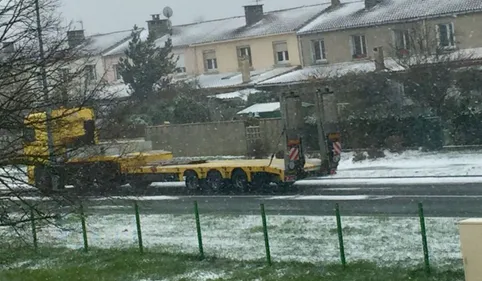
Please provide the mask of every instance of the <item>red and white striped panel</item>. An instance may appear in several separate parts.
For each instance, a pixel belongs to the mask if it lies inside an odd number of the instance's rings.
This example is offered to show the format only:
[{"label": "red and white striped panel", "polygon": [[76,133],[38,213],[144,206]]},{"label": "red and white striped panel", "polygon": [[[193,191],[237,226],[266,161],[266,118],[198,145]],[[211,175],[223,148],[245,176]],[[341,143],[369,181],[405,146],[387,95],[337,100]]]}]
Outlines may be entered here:
[{"label": "red and white striped panel", "polygon": [[292,147],[289,152],[289,158],[292,162],[293,161],[299,160],[299,149],[296,147]]},{"label": "red and white striped panel", "polygon": [[333,150],[335,155],[340,155],[341,153],[341,143],[339,142],[334,142],[333,145]]}]

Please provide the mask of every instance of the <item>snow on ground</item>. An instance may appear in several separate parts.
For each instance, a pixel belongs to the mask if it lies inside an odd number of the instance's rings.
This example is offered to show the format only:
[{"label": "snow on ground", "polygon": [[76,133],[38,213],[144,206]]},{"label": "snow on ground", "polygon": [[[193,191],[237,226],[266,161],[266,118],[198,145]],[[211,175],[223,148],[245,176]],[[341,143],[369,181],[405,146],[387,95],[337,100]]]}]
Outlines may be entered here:
[{"label": "snow on ground", "polygon": [[412,150],[399,154],[395,154],[385,151],[386,157],[373,160],[366,160],[358,162],[352,162],[354,154],[350,152],[342,154],[342,159],[339,165],[337,174],[332,178],[359,177],[398,177],[423,176],[427,177],[434,176],[482,175],[482,152],[474,150],[434,152],[424,152]]},{"label": "snow on ground", "polygon": [[[418,218],[393,218],[380,216],[378,217],[342,217],[347,261],[369,260],[383,264],[392,264],[415,265],[423,262],[423,253]],[[335,217],[293,216],[280,216],[267,216],[272,257],[276,261],[339,262],[338,240]],[[212,256],[223,257],[239,260],[258,260],[264,258],[265,252],[261,220],[260,216],[218,216],[201,214],[201,220],[205,254]],[[172,252],[197,253],[198,248],[194,216],[184,215],[141,215],[143,240],[145,247],[162,247]],[[89,242],[91,246],[104,248],[115,247],[137,247],[137,235],[134,216],[122,214],[105,216],[97,215],[89,216],[87,220]],[[458,218],[426,218],[430,256],[432,263],[440,265],[452,264],[460,261],[459,238],[456,223]],[[66,246],[72,248],[81,248],[83,244],[80,220],[75,217],[67,217],[62,221],[61,228],[51,226],[42,228],[38,233],[39,243],[47,243],[51,246]],[[0,229],[0,236],[6,237],[8,229]],[[27,226],[26,234],[30,233]]]}]

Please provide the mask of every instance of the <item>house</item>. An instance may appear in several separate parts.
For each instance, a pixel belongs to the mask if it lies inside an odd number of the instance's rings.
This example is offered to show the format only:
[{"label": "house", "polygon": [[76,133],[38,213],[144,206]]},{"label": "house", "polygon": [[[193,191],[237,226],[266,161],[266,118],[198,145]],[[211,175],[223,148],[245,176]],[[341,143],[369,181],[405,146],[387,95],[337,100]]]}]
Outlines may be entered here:
[{"label": "house", "polygon": [[[241,16],[174,26],[170,26],[168,19],[161,19],[159,15],[152,15],[152,19],[148,21],[148,30],[141,30],[140,38],[145,40],[149,33],[155,34],[157,46],[163,46],[168,38],[172,39],[173,53],[178,59],[178,65],[179,72],[174,78],[197,82],[201,88],[208,88],[220,92],[226,92],[235,91],[241,88],[252,87],[258,82],[289,72],[301,65],[296,34],[296,30],[330,5],[324,4],[300,7],[263,13],[263,5],[255,5],[245,6],[245,15]],[[120,76],[116,70],[119,59],[123,57],[129,42],[124,42],[103,55],[107,79],[109,83],[120,83]],[[241,68],[242,61],[240,57],[245,55],[249,67],[243,72]]]},{"label": "house", "polygon": [[85,30],[72,30],[67,32],[67,39],[69,47],[78,49],[80,56],[76,63],[81,65],[85,68],[86,76],[90,79],[97,82],[100,81],[108,81],[105,70],[105,65],[103,59],[103,55],[119,45],[130,40],[132,31],[128,30],[117,31],[108,33],[91,35],[86,37],[84,31]]},{"label": "house", "polygon": [[322,12],[330,4],[322,4],[298,7],[276,11],[264,12],[262,4],[244,6],[244,16],[237,17],[221,20],[224,24],[220,28],[192,44],[196,59],[196,73],[220,73],[237,72],[241,67],[241,57],[247,57],[251,69],[259,70],[282,66],[296,66],[301,65],[297,36],[296,31]]},{"label": "house", "polygon": [[303,66],[373,59],[372,50],[377,47],[382,46],[389,57],[409,52],[420,43],[419,40],[424,40],[427,48],[435,47],[447,50],[466,49],[482,47],[482,30],[473,28],[482,24],[482,1],[466,0],[423,0],[364,0],[345,3],[341,3],[337,0],[333,0],[330,8],[298,31],[301,49]]},{"label": "house", "polygon": [[[386,69],[392,71],[402,70],[404,66],[420,63],[430,63],[432,56],[427,56],[422,60],[414,57],[435,53],[442,54],[452,60],[470,61],[480,63],[482,59],[482,30],[473,27],[482,25],[482,1],[468,0],[363,0],[348,2],[332,0],[331,6],[303,27],[297,31],[303,69],[272,79],[263,81],[259,87],[281,83],[285,85],[307,81],[313,78],[326,78],[352,71],[360,71],[367,72],[376,70],[378,50],[382,51],[380,63]],[[409,61],[404,61],[406,57]]]}]

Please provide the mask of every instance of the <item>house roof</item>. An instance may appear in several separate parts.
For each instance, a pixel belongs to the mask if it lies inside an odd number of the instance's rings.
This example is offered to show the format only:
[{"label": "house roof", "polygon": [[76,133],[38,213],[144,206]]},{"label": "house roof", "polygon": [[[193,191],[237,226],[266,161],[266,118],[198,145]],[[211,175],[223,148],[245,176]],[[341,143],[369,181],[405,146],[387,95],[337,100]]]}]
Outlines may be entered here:
[{"label": "house roof", "polygon": [[86,42],[80,46],[84,51],[95,54],[104,53],[114,48],[123,43],[128,42],[131,38],[132,30],[124,30],[102,34],[96,34],[86,37]]},{"label": "house roof", "polygon": [[253,37],[279,34],[295,32],[301,27],[322,12],[322,11],[331,5],[327,3],[310,5],[281,10],[266,12],[261,20],[253,25],[246,26],[245,16],[235,17],[230,19],[220,20],[219,25],[206,35],[191,44],[202,44],[220,41],[239,39]]},{"label": "house roof", "polygon": [[[347,62],[331,64],[319,66],[312,66],[290,72],[271,79],[265,80],[257,84],[258,87],[265,87],[275,85],[282,85],[302,83],[307,82],[312,79],[329,78],[339,77],[350,73],[371,72],[375,71],[375,62],[369,60],[356,62]],[[385,58],[385,65],[388,71],[402,71],[405,69],[391,58]]]},{"label": "house roof", "polygon": [[213,98],[225,100],[226,99],[234,99],[238,98],[247,101],[249,96],[252,94],[255,94],[263,92],[263,91],[255,89],[249,88],[247,89],[239,89],[241,90],[231,92],[213,95],[207,96]]},{"label": "house roof", "polygon": [[[268,103],[258,103],[250,106],[236,113],[239,115],[254,113],[262,113],[275,112],[280,110],[280,102],[270,102]],[[308,103],[302,102],[302,106],[305,107],[309,107],[313,106],[312,104]]]},{"label": "house roof", "polygon": [[[183,81],[187,83],[193,82],[197,82],[197,86],[202,89],[219,89],[228,90],[231,88],[253,88],[258,83],[278,76],[290,72],[300,67],[297,66],[292,66],[288,67],[277,67],[272,69],[268,69],[251,71],[251,81],[248,83],[242,83],[242,76],[240,72],[216,74],[204,74],[196,76],[172,76],[172,82]],[[132,93],[128,86],[122,83],[106,86],[105,95],[109,97],[115,96],[121,98],[129,96]],[[236,96],[245,99],[251,93],[259,92],[254,89],[239,90],[240,91],[231,93],[232,97]],[[222,98],[228,98],[226,96]]]},{"label": "house roof", "polygon": [[280,103],[278,102],[272,102],[268,103],[258,103],[248,107],[236,113],[239,115],[253,113],[257,113],[274,112],[279,110],[280,108]]},{"label": "house roof", "polygon": [[[261,20],[254,25],[246,26],[245,16],[241,16],[212,20],[180,25],[172,26],[172,43],[174,47],[183,47],[191,45],[212,43],[214,42],[246,38],[252,37],[273,35],[294,32],[315,17],[325,9],[329,7],[330,3],[322,3],[324,4],[309,5],[274,11],[266,12]],[[128,48],[128,42],[126,42],[106,53],[107,56],[121,54]],[[166,35],[156,40],[157,45],[162,46],[170,35]],[[148,34],[148,30],[142,30],[140,39],[145,40]]]},{"label": "house roof", "polygon": [[478,0],[382,0],[379,4],[370,9],[365,9],[364,1],[357,1],[346,3],[342,3],[339,7],[332,9],[326,11],[300,29],[297,34],[307,34],[311,33],[333,31],[343,29],[362,27],[383,24],[411,21],[426,18],[449,16],[467,13],[482,12],[482,1]]},{"label": "house roof", "polygon": [[268,69],[256,70],[251,71],[251,81],[248,83],[242,83],[242,74],[239,72],[226,73],[214,74],[204,74],[187,79],[187,81],[192,81],[197,80],[200,88],[212,88],[210,89],[219,88],[227,88],[244,87],[248,87],[253,86],[261,82],[278,76],[290,72],[300,67],[298,66],[291,66],[287,67],[277,67]]}]

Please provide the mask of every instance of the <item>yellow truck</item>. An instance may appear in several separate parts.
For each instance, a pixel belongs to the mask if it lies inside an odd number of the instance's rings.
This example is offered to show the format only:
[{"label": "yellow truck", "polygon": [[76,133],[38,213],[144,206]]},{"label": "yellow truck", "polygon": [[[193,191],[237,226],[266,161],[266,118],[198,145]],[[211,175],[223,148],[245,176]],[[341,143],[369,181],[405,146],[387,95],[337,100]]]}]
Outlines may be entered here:
[{"label": "yellow truck", "polygon": [[[243,192],[272,182],[289,184],[306,177],[330,174],[336,171],[341,151],[337,150],[340,140],[339,132],[320,132],[321,159],[307,159],[303,145],[301,103],[301,98],[293,93],[281,94],[280,104],[283,122],[284,159],[277,159],[273,156],[267,159],[205,160],[195,161],[176,159],[170,151],[150,151],[123,153],[108,153],[106,147],[99,142],[96,129],[94,111],[89,108],[61,108],[53,110],[50,123],[53,139],[54,160],[52,160],[47,140],[46,112],[29,114],[25,119],[24,142],[24,156],[27,166],[29,184],[36,186],[40,190],[48,192],[57,189],[62,189],[67,185],[72,185],[78,191],[88,193],[102,191],[107,193],[112,190],[128,184],[136,191],[143,192],[152,182],[184,181],[187,189],[193,190],[206,189],[213,191],[232,189]],[[319,128],[323,130],[322,117],[318,117]]]}]

